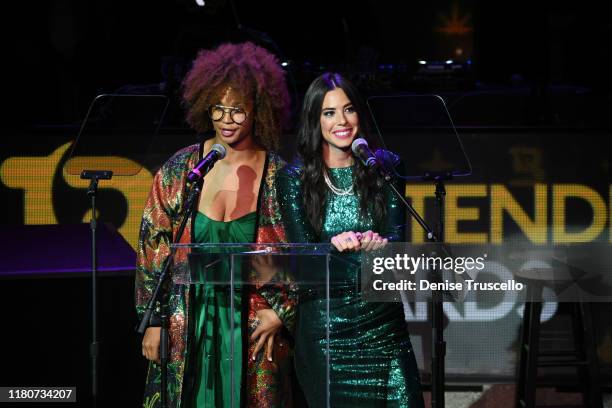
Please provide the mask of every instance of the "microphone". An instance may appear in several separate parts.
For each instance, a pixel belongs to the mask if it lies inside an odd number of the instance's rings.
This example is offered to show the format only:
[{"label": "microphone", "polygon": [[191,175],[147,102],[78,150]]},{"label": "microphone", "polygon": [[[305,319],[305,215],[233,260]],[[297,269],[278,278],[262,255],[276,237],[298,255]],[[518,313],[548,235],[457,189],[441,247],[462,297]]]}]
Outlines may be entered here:
[{"label": "microphone", "polygon": [[211,147],[211,151],[197,163],[197,164],[189,173],[187,177],[187,183],[193,183],[198,181],[206,175],[212,168],[217,161],[223,159],[226,155],[226,150],[224,146],[220,144],[215,144]]},{"label": "microphone", "polygon": [[376,157],[369,148],[368,144],[366,140],[362,138],[357,138],[352,142],[351,149],[354,155],[361,159],[365,166],[369,168],[376,168],[380,167],[380,163]]}]

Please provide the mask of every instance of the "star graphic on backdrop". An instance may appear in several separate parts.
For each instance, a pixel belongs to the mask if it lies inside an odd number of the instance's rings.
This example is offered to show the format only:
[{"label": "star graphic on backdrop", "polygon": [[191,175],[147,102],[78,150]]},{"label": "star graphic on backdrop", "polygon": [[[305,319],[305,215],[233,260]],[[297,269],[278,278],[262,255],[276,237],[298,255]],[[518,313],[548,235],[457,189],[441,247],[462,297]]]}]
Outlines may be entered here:
[{"label": "star graphic on backdrop", "polygon": [[451,35],[461,35],[469,33],[473,31],[473,29],[468,23],[471,19],[471,14],[467,13],[463,15],[461,15],[458,4],[455,3],[452,8],[450,15],[439,14],[438,18],[442,21],[443,25],[436,27],[436,31]]}]

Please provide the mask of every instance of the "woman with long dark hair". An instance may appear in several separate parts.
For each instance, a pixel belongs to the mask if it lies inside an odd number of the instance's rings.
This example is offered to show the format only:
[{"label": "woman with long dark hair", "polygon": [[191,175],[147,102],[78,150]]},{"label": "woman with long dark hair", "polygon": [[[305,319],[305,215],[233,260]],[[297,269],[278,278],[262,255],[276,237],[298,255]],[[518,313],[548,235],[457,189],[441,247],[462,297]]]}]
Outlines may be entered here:
[{"label": "woman with long dark hair", "polygon": [[[369,169],[351,154],[351,143],[358,137],[369,138],[369,128],[363,103],[357,90],[347,79],[337,73],[325,73],[313,81],[305,94],[298,137],[298,153],[301,163],[284,174],[279,192],[282,212],[289,240],[296,242],[331,242],[347,263],[335,263],[330,271],[334,284],[329,287],[329,326],[327,324],[327,303],[325,290],[303,287],[299,294],[295,360],[297,376],[311,408],[327,406],[327,395],[332,407],[423,407],[419,375],[401,304],[395,303],[369,303],[362,300],[358,288],[359,268],[342,266],[359,264],[359,252],[377,249],[399,238],[398,228],[405,223],[404,209],[388,187]],[[398,165],[398,159],[388,152],[378,151],[377,155],[389,166]],[[327,378],[325,366],[329,363],[329,395],[326,384]],[[325,330],[329,327],[329,342]]]}]

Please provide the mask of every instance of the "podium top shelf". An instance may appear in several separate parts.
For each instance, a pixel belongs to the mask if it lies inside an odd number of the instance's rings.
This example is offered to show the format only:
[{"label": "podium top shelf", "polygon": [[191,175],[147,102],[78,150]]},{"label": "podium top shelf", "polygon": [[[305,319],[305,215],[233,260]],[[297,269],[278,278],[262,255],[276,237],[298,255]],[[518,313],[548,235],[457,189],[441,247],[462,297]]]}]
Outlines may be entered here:
[{"label": "podium top shelf", "polygon": [[271,255],[329,255],[333,248],[331,244],[323,243],[311,243],[307,244],[301,243],[209,243],[191,243],[189,244],[174,244],[170,246],[178,250],[192,250],[212,254],[217,253],[221,254],[250,255],[270,254]]}]

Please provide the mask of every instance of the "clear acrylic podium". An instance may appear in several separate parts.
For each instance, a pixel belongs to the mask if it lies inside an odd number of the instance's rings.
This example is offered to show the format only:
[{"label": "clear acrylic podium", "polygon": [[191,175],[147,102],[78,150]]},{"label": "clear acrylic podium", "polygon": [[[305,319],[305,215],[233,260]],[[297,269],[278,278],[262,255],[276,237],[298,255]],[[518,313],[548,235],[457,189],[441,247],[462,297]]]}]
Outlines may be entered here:
[{"label": "clear acrylic podium", "polygon": [[[206,361],[214,366],[212,373],[215,378],[224,382],[222,389],[238,390],[224,397],[224,406],[238,407],[242,374],[244,367],[243,345],[249,332],[244,326],[246,295],[252,290],[267,288],[269,293],[275,290],[290,292],[297,298],[295,329],[292,334],[296,351],[300,349],[302,341],[318,345],[319,352],[308,356],[307,372],[303,372],[300,382],[309,381],[309,398],[318,407],[334,406],[335,390],[330,385],[330,361],[335,358],[330,352],[330,303],[336,302],[338,294],[359,293],[360,266],[348,257],[332,252],[329,244],[223,244],[173,244],[177,268],[173,272],[173,285],[188,285],[198,296],[190,296],[215,306],[210,308],[207,317],[218,323],[215,333],[205,333],[212,325],[206,324],[198,336],[210,339],[216,335],[218,344],[210,354],[210,349],[204,350]],[[315,321],[300,321],[305,310],[321,317]],[[359,379],[360,373],[355,373],[355,380]],[[345,336],[360,335],[348,332]]]}]

